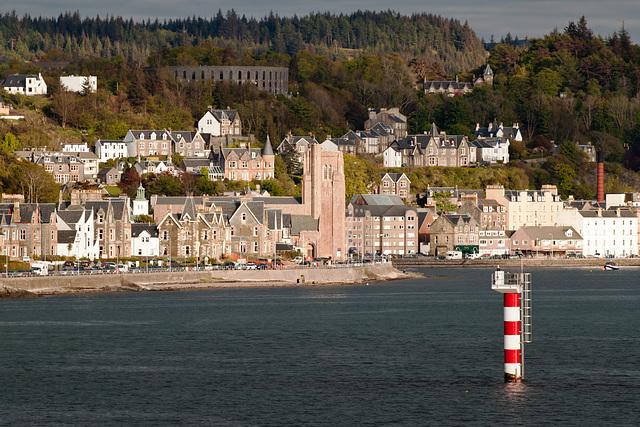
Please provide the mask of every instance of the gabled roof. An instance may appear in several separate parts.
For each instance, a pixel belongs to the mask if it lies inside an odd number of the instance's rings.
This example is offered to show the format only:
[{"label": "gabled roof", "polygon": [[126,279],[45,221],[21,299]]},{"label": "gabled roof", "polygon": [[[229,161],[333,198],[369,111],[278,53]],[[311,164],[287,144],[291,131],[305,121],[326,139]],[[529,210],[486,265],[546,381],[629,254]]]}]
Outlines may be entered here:
[{"label": "gabled roof", "polygon": [[145,231],[152,237],[158,237],[159,233],[158,228],[156,224],[132,223],[131,226],[131,234],[132,238],[139,237],[141,233]]},{"label": "gabled roof", "polygon": [[403,173],[393,173],[389,172],[387,173],[383,173],[379,174],[382,175],[382,179],[386,178],[384,177],[389,177],[393,182],[397,182],[403,177],[409,180],[407,176]]},{"label": "gabled roof", "polygon": [[[135,139],[140,139],[141,133],[144,137],[144,140],[152,140],[151,136],[155,133],[155,140],[163,140],[162,136],[166,133],[167,137],[166,140],[171,140],[172,138],[171,134],[172,132],[166,129],[158,130],[138,130],[132,129],[128,131],[133,135]],[[122,142],[121,140],[117,142]]]},{"label": "gabled roof", "polygon": [[65,244],[74,243],[76,238],[77,230],[73,229],[74,230],[58,230],[57,235],[57,243],[60,244]]},{"label": "gabled roof", "polygon": [[26,87],[26,78],[34,78],[39,79],[38,75],[31,74],[27,75],[10,75],[6,78],[2,84],[3,87]]},{"label": "gabled roof", "polygon": [[372,206],[375,205],[381,205],[386,206],[395,205],[404,206],[404,203],[400,197],[396,195],[390,195],[368,194],[355,194],[350,200],[349,202],[356,206],[358,201],[362,202],[361,204]]},{"label": "gabled roof", "polygon": [[190,220],[194,221],[197,217],[197,212],[194,200],[192,196],[187,196],[184,205],[182,212],[181,219],[184,219],[188,214],[190,219]]}]

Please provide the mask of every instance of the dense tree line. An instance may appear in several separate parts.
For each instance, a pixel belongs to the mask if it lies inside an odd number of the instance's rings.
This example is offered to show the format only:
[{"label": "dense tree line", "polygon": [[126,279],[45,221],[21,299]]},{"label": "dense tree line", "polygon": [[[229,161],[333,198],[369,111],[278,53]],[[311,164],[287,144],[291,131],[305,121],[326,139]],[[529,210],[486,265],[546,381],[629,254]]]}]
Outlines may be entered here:
[{"label": "dense tree line", "polygon": [[[121,55],[129,60],[141,62],[152,52],[165,47],[184,47],[195,46],[207,40],[214,46],[245,52],[263,53],[269,51],[281,54],[294,55],[303,49],[337,58],[344,58],[363,54],[386,55],[392,53],[400,54],[407,61],[415,57],[424,57],[431,61],[440,61],[448,71],[467,69],[477,66],[484,61],[484,47],[467,23],[462,24],[456,20],[425,13],[406,16],[391,11],[381,12],[361,11],[350,14],[313,13],[302,17],[282,17],[272,14],[260,19],[239,16],[233,9],[224,13],[220,10],[214,17],[206,18],[200,17],[136,22],[119,16],[81,18],[79,12],[60,14],[57,18],[17,16],[15,12],[0,15],[0,45],[6,56],[16,55],[23,59],[63,60],[98,56],[106,58]],[[52,49],[64,54],[55,58],[45,56]]]}]

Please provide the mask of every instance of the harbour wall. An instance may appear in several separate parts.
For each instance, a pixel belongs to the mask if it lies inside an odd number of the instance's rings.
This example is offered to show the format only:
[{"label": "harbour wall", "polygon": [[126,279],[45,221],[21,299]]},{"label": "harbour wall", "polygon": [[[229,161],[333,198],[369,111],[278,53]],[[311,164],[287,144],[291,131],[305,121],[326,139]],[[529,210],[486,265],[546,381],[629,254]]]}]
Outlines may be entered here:
[{"label": "harbour wall", "polygon": [[409,268],[413,269],[436,268],[496,268],[497,266],[511,268],[520,267],[521,263],[525,268],[540,268],[544,267],[553,268],[594,268],[598,269],[602,268],[607,261],[613,261],[622,267],[640,267],[640,258],[618,258],[614,259],[596,258],[565,259],[561,258],[556,258],[552,259],[546,258],[504,259],[475,259],[439,260],[429,257],[421,258],[396,258],[392,262],[395,267],[401,269]]},{"label": "harbour wall", "polygon": [[318,268],[271,270],[227,270],[164,272],[152,273],[84,275],[2,278],[0,282],[0,286],[37,293],[48,292],[82,292],[124,290],[148,290],[174,289],[178,287],[190,287],[189,284],[200,285],[191,287],[216,287],[217,284],[225,286],[282,286],[299,284],[310,285],[353,283],[389,280],[406,277],[389,263],[388,264],[348,268]]}]

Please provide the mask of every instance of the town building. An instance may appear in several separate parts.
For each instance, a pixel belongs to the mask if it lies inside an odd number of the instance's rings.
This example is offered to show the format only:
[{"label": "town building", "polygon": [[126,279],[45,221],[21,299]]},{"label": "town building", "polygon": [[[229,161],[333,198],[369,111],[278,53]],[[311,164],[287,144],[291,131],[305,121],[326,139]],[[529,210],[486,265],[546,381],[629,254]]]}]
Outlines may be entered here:
[{"label": "town building", "polygon": [[26,258],[33,259],[37,257],[41,259],[57,255],[57,243],[58,239],[56,221],[57,206],[52,203],[22,203],[17,200],[12,203],[0,203],[0,233],[3,237],[2,254],[13,260],[21,261]]},{"label": "town building", "polygon": [[[401,114],[399,108],[378,108],[380,109],[368,108],[369,119],[365,123],[365,130],[372,130],[377,131],[381,129],[391,134],[397,139],[405,138],[408,134],[407,118],[405,115]],[[378,124],[386,125],[383,127],[377,127]]]},{"label": "town building", "polygon": [[419,249],[418,240],[418,214],[416,208],[401,204],[358,204],[358,198],[357,194],[347,206],[345,222],[346,226],[346,246],[350,256],[375,255],[404,255],[417,253]]},{"label": "town building", "polygon": [[240,66],[239,66],[171,66],[166,68],[174,77],[178,81],[187,82],[198,81],[203,82],[207,81],[215,83],[244,84],[252,85],[258,89],[273,94],[287,94],[288,90],[288,85],[289,69],[285,67]]},{"label": "town building", "polygon": [[230,135],[242,135],[242,122],[238,110],[233,110],[229,109],[225,110],[216,110],[209,107],[198,123],[198,130],[200,134],[208,134],[215,137]]},{"label": "town building", "polygon": [[99,139],[94,147],[96,156],[97,155],[101,162],[106,162],[111,159],[117,159],[122,158],[135,157],[136,153],[134,143],[128,143],[122,140],[103,140]]},{"label": "town building", "polygon": [[63,88],[68,91],[82,93],[95,93],[97,90],[97,77],[89,75],[90,76],[78,76],[73,75],[69,76],[60,76],[60,83]]},{"label": "town building", "polygon": [[[105,257],[111,259],[116,259],[131,256],[131,215],[130,202],[128,197],[119,197],[117,198],[108,198],[104,200],[87,200],[80,205],[86,210],[91,210],[94,215],[94,240],[98,247],[98,254],[99,258]],[[59,205],[59,210],[73,209],[77,199],[73,194],[71,202],[61,202]]]},{"label": "town building", "polygon": [[410,185],[411,183],[408,177],[403,173],[381,173],[381,182],[378,189],[378,194],[395,194],[405,201],[410,195]]},{"label": "town building", "polygon": [[[214,149],[210,151],[208,167],[219,167],[225,178],[236,181],[238,180],[247,181],[257,180],[259,181],[274,178],[275,156],[268,136],[263,148],[251,148],[248,143],[244,146],[240,148],[228,148]],[[193,162],[188,164],[184,162],[185,168],[207,167],[203,164],[197,164]],[[217,169],[212,169],[210,173],[217,175]]]},{"label": "town building", "polygon": [[493,72],[489,65],[487,65],[483,73],[483,75],[477,78],[473,78],[472,82],[459,82],[457,75],[455,81],[435,81],[423,80],[423,86],[424,92],[428,94],[444,94],[451,97],[471,93],[475,87],[486,85],[493,86]]},{"label": "town building", "polygon": [[132,202],[132,218],[138,217],[142,215],[149,216],[149,202],[145,196],[145,189],[142,185],[142,182],[137,189],[137,194],[136,198]]},{"label": "town building", "polygon": [[156,224],[136,223],[131,223],[131,238],[132,256],[137,257],[149,257],[154,258],[160,256],[160,245],[158,228]]},{"label": "town building", "polygon": [[478,139],[499,138],[507,138],[516,141],[523,141],[522,134],[518,123],[514,123],[511,127],[505,127],[502,122],[498,123],[497,119],[493,119],[495,120],[486,127],[480,127],[479,123],[476,124],[476,128],[473,135]]},{"label": "town building", "polygon": [[556,186],[552,185],[543,185],[541,190],[505,190],[502,185],[489,185],[486,189],[486,198],[495,200],[507,209],[507,230],[516,230],[523,226],[553,226],[556,221],[556,217],[563,208],[563,202],[558,194]]},{"label": "town building", "polygon": [[411,135],[399,140],[393,141],[383,153],[383,167],[428,166],[440,166],[461,167],[469,165],[475,161],[475,152],[470,145],[467,135],[448,135],[439,132],[433,123],[431,130],[423,135]]},{"label": "town building", "polygon": [[73,257],[76,259],[85,259],[94,260],[98,258],[99,253],[94,231],[94,216],[92,210],[85,209],[78,205],[70,205],[66,210],[62,210],[57,212],[56,224],[57,228],[57,254],[60,256]]},{"label": "town building", "polygon": [[97,181],[105,185],[112,186],[117,185],[122,179],[122,172],[116,167],[103,167],[99,172],[97,176]]},{"label": "town building", "polygon": [[555,220],[558,225],[573,227],[583,240],[583,255],[588,256],[606,256],[625,257],[631,255],[638,255],[638,215],[630,209],[618,207],[607,210],[601,209],[579,210],[575,208],[564,209],[556,216]]},{"label": "town building", "polygon": [[583,238],[572,226],[522,226],[511,235],[511,248],[513,252],[528,256],[537,257],[541,256],[550,257],[563,257],[569,254],[580,254],[584,253],[583,242]]},{"label": "town building", "polygon": [[441,214],[433,223],[430,230],[431,234],[431,239],[430,254],[436,256],[444,256],[449,251],[458,250],[464,253],[478,253],[479,249],[479,226],[470,214]]},{"label": "town building", "polygon": [[25,75],[9,75],[0,85],[7,93],[14,94],[19,94],[28,96],[43,95],[47,95],[47,86],[42,76],[39,72],[37,75],[33,74]]},{"label": "town building", "polygon": [[510,142],[509,138],[503,137],[486,137],[488,138],[478,139],[470,142],[471,149],[475,151],[475,162],[482,163],[497,164],[495,163],[505,164],[509,163],[509,152]]},{"label": "town building", "polygon": [[[175,143],[171,130],[166,129],[160,130],[129,130],[122,142],[127,146],[127,155],[122,157],[136,157],[140,156],[144,157],[155,156],[170,156],[175,152],[173,146]],[[185,147],[183,141],[183,152]]]},{"label": "town building", "polygon": [[53,175],[55,182],[61,184],[72,182],[84,181],[89,178],[93,178],[93,176],[85,176],[85,164],[81,161],[79,157],[73,154],[51,153],[44,153],[36,154],[34,153],[31,158],[33,163],[44,167],[46,171]]}]

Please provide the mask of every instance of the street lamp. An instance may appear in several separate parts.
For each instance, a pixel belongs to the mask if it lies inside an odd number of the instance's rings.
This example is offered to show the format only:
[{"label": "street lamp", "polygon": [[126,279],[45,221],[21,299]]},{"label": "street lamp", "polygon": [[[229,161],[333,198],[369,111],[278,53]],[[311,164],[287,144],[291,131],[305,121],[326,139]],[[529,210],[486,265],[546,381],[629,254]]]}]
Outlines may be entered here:
[{"label": "street lamp", "polygon": [[551,233],[549,234],[550,238],[551,259],[553,259],[553,237]]}]

